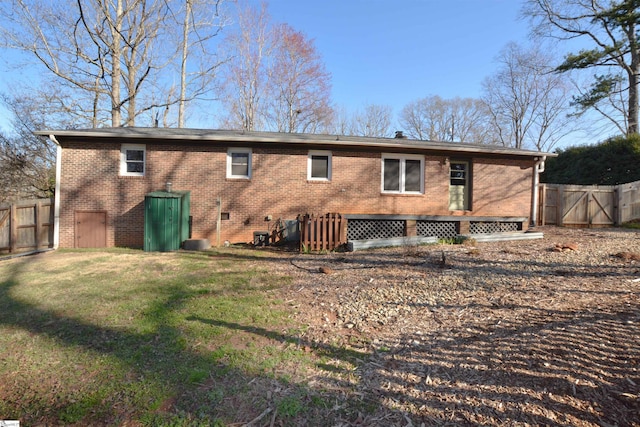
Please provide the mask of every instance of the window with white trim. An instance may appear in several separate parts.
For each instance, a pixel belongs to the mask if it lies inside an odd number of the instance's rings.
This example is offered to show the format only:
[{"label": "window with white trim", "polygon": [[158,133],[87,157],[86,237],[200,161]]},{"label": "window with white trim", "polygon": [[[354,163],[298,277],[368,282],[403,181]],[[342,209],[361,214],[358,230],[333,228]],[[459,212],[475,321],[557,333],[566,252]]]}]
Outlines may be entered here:
[{"label": "window with white trim", "polygon": [[308,180],[321,181],[330,181],[332,172],[332,156],[331,151],[310,151],[308,157]]},{"label": "window with white trim", "polygon": [[424,156],[415,155],[382,154],[382,193],[407,194],[424,194]]},{"label": "window with white trim", "polygon": [[144,144],[122,144],[120,156],[120,176],[145,176],[146,147]]},{"label": "window with white trim", "polygon": [[227,178],[242,179],[251,179],[251,174],[252,150],[249,148],[230,148],[227,153]]}]

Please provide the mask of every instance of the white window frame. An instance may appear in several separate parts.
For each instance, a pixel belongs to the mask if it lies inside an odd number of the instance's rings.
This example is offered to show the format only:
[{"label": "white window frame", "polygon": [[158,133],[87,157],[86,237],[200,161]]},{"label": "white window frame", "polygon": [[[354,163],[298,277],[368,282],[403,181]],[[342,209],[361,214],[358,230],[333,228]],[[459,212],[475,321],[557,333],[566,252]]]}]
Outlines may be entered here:
[{"label": "white window frame", "polygon": [[[252,148],[229,148],[227,152],[227,172],[226,176],[230,179],[251,179],[252,173]],[[248,154],[247,175],[234,175],[232,171],[232,161],[234,153],[241,154]]]},{"label": "white window frame", "polygon": [[[146,145],[142,144],[121,144],[120,161],[120,176],[145,176],[146,170]],[[129,172],[127,166],[128,162],[139,162],[137,161],[127,161],[127,151],[142,151],[143,155],[143,159],[141,162],[143,166],[143,172]]]},{"label": "white window frame", "polygon": [[[311,181],[331,181],[332,177],[332,151],[311,150],[308,154],[307,171],[307,179]],[[313,157],[319,156],[327,157],[327,177],[312,177],[312,163]]]},{"label": "white window frame", "polygon": [[[425,172],[424,168],[425,163],[425,159],[423,155],[403,154],[387,153],[383,153],[381,159],[381,192],[385,194],[424,194],[424,180]],[[405,191],[406,165],[406,160],[420,160],[420,191]],[[400,160],[399,169],[399,190],[385,190],[384,186],[385,166],[385,160]]]}]

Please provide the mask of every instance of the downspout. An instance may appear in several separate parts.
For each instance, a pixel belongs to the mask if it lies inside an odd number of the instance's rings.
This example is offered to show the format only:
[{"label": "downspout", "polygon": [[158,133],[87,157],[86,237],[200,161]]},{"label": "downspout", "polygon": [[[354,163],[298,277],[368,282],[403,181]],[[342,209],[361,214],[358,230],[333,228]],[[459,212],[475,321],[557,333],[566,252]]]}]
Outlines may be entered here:
[{"label": "downspout", "polygon": [[533,170],[533,189],[532,202],[530,223],[529,227],[534,228],[537,224],[538,209],[539,189],[539,174],[545,171],[545,166],[546,156],[542,156],[541,158],[536,158],[536,163]]},{"label": "downspout", "polygon": [[60,212],[60,191],[61,169],[61,165],[62,147],[53,134],[49,134],[49,139],[56,144],[56,172],[55,179],[54,202],[54,218],[53,249],[58,249],[59,245],[59,234],[60,230],[59,226]]}]

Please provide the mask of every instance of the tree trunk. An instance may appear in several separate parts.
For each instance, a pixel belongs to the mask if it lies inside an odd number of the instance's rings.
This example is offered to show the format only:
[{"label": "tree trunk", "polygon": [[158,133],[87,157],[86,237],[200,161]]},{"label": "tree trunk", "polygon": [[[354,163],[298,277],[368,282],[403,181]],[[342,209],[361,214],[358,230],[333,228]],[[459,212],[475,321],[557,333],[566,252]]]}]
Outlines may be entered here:
[{"label": "tree trunk", "polygon": [[181,71],[181,78],[180,97],[178,113],[178,128],[184,128],[184,114],[186,99],[186,78],[187,68],[188,46],[188,39],[190,23],[191,9],[191,0],[185,0],[185,16],[183,26],[182,52]]},{"label": "tree trunk", "polygon": [[638,95],[638,77],[640,69],[640,53],[638,44],[635,35],[635,24],[631,23],[627,30],[630,43],[631,63],[628,72],[629,76],[628,119],[628,125],[627,136],[638,133],[639,129],[638,124],[638,112],[639,108],[638,103],[639,102]]},{"label": "tree trunk", "polygon": [[92,127],[97,129],[98,125],[98,110],[100,94],[100,82],[99,77],[96,77],[95,82],[95,87],[94,98],[92,108]]},{"label": "tree trunk", "polygon": [[113,61],[111,73],[112,84],[111,99],[112,109],[111,113],[112,119],[112,127],[121,127],[121,109],[120,100],[121,64],[122,50],[120,41],[121,37],[123,8],[122,0],[117,0],[115,22],[111,29],[112,39],[113,47],[112,45]]}]

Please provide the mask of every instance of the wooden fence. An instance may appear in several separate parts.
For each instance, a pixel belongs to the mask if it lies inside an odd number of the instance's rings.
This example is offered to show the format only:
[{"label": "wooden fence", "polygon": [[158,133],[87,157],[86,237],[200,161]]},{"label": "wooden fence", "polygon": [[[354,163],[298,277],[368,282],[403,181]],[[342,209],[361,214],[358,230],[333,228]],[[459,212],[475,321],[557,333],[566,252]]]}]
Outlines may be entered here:
[{"label": "wooden fence", "polygon": [[619,216],[619,222],[622,223],[640,219],[640,181],[636,181],[632,183],[617,185],[618,196]]},{"label": "wooden fence", "polygon": [[323,215],[305,215],[300,218],[300,251],[308,251],[333,250],[346,243],[347,219],[340,214],[330,213]]},{"label": "wooden fence", "polygon": [[537,221],[539,225],[551,225],[581,227],[603,227],[617,225],[634,220],[640,219],[640,180],[632,183],[613,186],[588,186],[545,184],[540,185],[538,217]]},{"label": "wooden fence", "polygon": [[8,252],[12,253],[53,247],[54,199],[23,200],[10,204],[0,205],[0,252]]}]

